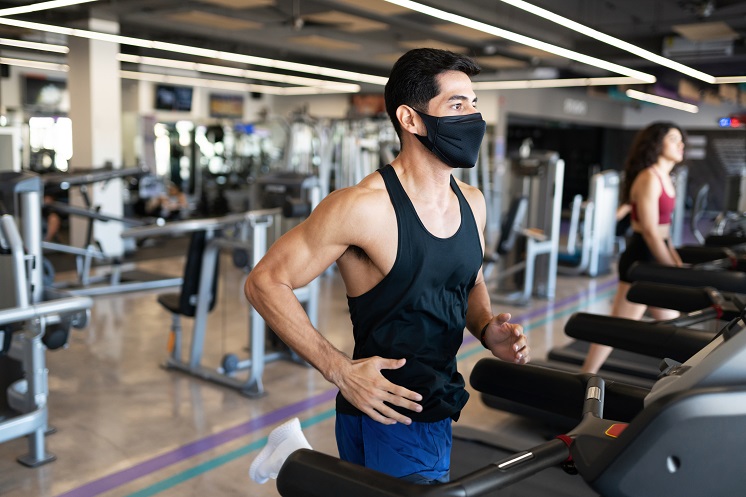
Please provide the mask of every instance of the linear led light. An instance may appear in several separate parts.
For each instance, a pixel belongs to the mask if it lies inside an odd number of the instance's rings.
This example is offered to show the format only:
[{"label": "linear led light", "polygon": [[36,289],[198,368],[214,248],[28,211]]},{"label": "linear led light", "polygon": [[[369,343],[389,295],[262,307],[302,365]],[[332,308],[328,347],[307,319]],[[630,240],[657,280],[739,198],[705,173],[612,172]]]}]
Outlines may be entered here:
[{"label": "linear led light", "polygon": [[14,58],[0,57],[0,64],[46,70],[61,72],[67,72],[70,67],[66,64],[55,63]]},{"label": "linear led light", "polygon": [[99,0],[50,0],[52,1],[42,2],[35,4],[25,6],[2,9],[0,9],[0,16],[8,16],[53,9],[62,7],[91,2]]},{"label": "linear led light", "polygon": [[117,57],[119,61],[137,64],[188,70],[244,78],[255,79],[305,86],[316,86],[339,90],[343,92],[360,92],[360,85],[336,82],[318,79],[287,75],[222,66],[167,59],[126,54],[119,54]]},{"label": "linear led light", "polygon": [[692,113],[698,113],[699,110],[697,106],[676,100],[666,98],[629,89],[625,92],[628,97],[635,99],[673,108],[676,109]]},{"label": "linear led light", "polygon": [[711,84],[715,83],[715,77],[636,46],[634,45],[581,24],[537,6],[531,4],[523,0],[500,0],[503,2],[525,11],[546,19],[580,33],[623,50],[655,63],[669,68]]},{"label": "linear led light", "polygon": [[[198,78],[148,73],[133,71],[120,71],[120,76],[125,79],[136,79],[145,81],[168,82],[204,87],[264,93],[279,95],[302,95],[323,94],[356,93],[360,91],[359,85],[341,83],[335,86],[325,85],[290,87],[280,87]],[[65,64],[13,58],[0,57],[1,64],[60,72],[69,72],[69,66]]]},{"label": "linear led light", "polygon": [[716,77],[716,84],[729,84],[742,83],[746,83],[746,76],[724,76],[722,77]]},{"label": "linear led light", "polygon": [[471,87],[476,90],[524,89],[547,88],[573,87],[590,86],[603,86],[641,84],[646,84],[646,82],[638,79],[626,77],[607,77],[605,78],[576,78],[554,79],[532,80],[496,81],[487,81],[473,82]]},{"label": "linear led light", "polygon": [[354,72],[304,64],[207,49],[184,45],[148,40],[125,36],[25,21],[0,17],[0,24],[14,26],[34,30],[56,33],[65,35],[140,47],[229,61],[312,74],[316,75],[379,85],[385,85],[388,78]]},{"label": "linear led light", "polygon": [[11,46],[20,48],[51,52],[67,54],[70,50],[67,46],[52,44],[19,40],[4,38],[0,38],[0,45]]},{"label": "linear led light", "polygon": [[[322,86],[279,87],[208,79],[131,71],[121,70],[120,77],[124,79],[133,79],[145,81],[178,83],[200,87],[264,93],[278,95],[302,95],[323,94],[356,93],[360,91],[360,86],[352,84],[341,84],[337,87]],[[0,57],[1,64],[60,72],[69,72],[69,66],[64,64],[4,57]]]},{"label": "linear led light", "polygon": [[388,2],[427,15],[467,27],[529,46],[573,60],[596,67],[651,83],[656,81],[655,76],[606,61],[541,41],[481,22],[437,9],[409,0],[384,0]]},{"label": "linear led light", "polygon": [[343,93],[354,93],[319,87],[280,87],[224,81],[190,77],[129,71],[121,70],[120,77],[124,79],[130,79],[153,82],[178,84],[209,88],[230,90],[244,92],[254,92],[278,95],[305,95],[320,94]]}]

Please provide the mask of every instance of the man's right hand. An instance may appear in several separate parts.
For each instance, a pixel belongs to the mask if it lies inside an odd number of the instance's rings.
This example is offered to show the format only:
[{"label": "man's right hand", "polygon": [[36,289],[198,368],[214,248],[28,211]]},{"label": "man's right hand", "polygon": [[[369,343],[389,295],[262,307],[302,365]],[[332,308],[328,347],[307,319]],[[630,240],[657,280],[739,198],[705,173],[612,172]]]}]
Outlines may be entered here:
[{"label": "man's right hand", "polygon": [[406,359],[387,359],[375,356],[374,357],[350,361],[349,366],[335,382],[343,396],[353,405],[372,419],[383,424],[391,425],[396,423],[411,424],[411,419],[401,414],[385,403],[397,406],[417,412],[421,412],[422,408],[417,402],[422,401],[422,395],[392,383],[381,374],[382,369],[398,369],[405,365]]}]

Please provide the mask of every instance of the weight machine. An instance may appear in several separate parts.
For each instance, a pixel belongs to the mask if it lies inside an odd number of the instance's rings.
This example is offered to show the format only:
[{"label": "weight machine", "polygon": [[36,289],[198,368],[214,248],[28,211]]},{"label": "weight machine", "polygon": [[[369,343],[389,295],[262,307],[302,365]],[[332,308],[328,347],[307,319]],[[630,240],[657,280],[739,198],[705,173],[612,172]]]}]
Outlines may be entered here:
[{"label": "weight machine", "polygon": [[[511,211],[516,215],[505,217],[498,250],[485,256],[484,272],[485,278],[491,286],[496,287],[496,300],[517,305],[527,305],[533,295],[551,299],[555,297],[559,246],[561,203],[564,175],[564,162],[555,151],[532,151],[523,157],[515,157],[511,160],[513,204],[517,206],[525,204],[524,208],[517,207]],[[517,237],[517,243],[525,242],[525,254],[516,256],[519,262],[514,262],[512,266],[507,265],[508,254],[500,254],[502,241],[511,237]],[[521,271],[525,272],[521,288],[511,293],[505,293],[500,282]],[[503,269],[498,271],[495,267],[499,263],[503,263]]]},{"label": "weight machine", "polygon": [[580,195],[575,196],[572,203],[570,225],[565,250],[560,252],[558,270],[560,274],[572,275],[587,274],[592,277],[609,272],[615,253],[616,210],[618,205],[620,178],[618,171],[608,170],[593,175],[590,184],[588,201],[583,202]]},{"label": "weight machine", "polygon": [[[87,326],[92,300],[87,297],[77,297],[42,286],[41,246],[40,242],[41,220],[40,210],[42,185],[37,175],[26,173],[3,174],[0,204],[8,214],[0,215],[0,280],[3,290],[0,294],[0,363],[5,374],[0,379],[5,389],[1,394],[6,396],[0,418],[0,443],[24,436],[28,437],[29,453],[17,459],[21,464],[34,467],[53,461],[56,457],[45,450],[45,434],[50,431],[48,424],[48,387],[45,354],[47,349],[59,348],[66,345],[70,327],[81,328]],[[21,232],[16,223],[22,218]],[[12,368],[19,374],[7,374]]]},{"label": "weight machine", "polygon": [[[181,285],[181,277],[171,276],[151,273],[139,270],[123,270],[124,264],[120,257],[109,257],[93,238],[93,223],[98,222],[118,222],[128,226],[144,226],[148,224],[145,220],[113,216],[101,213],[98,207],[93,205],[88,194],[88,188],[93,184],[128,177],[141,177],[148,172],[140,168],[128,168],[126,169],[98,169],[72,174],[49,174],[42,177],[45,191],[55,190],[69,191],[73,188],[79,189],[85,207],[71,206],[61,202],[54,202],[48,205],[50,209],[61,214],[85,218],[88,222],[85,245],[81,247],[43,241],[41,245],[43,249],[75,256],[76,262],[76,279],[72,281],[64,281],[54,282],[54,272],[51,263],[47,263],[49,284],[57,288],[66,289],[77,295],[106,295],[115,293],[167,288]],[[95,260],[109,265],[107,274],[98,275],[91,274]]]},{"label": "weight machine", "polygon": [[[262,396],[265,392],[262,377],[266,363],[282,359],[304,363],[292,350],[267,351],[266,340],[269,333],[264,320],[253,307],[249,314],[249,338],[250,358],[241,361],[236,354],[225,354],[219,367],[204,366],[202,360],[207,333],[207,317],[215,303],[218,273],[218,259],[222,249],[232,249],[234,262],[250,270],[264,255],[269,245],[268,236],[271,227],[278,224],[282,215],[297,214],[301,211],[297,201],[287,203],[282,207],[255,210],[216,218],[172,222],[164,226],[135,227],[122,232],[124,238],[137,238],[191,234],[192,238],[186,263],[181,293],[160,295],[157,301],[172,313],[172,321],[169,358],[165,362],[164,367],[232,388],[250,397]],[[318,307],[319,283],[317,278],[306,286],[294,290],[295,295],[304,306],[314,327],[318,325]],[[309,205],[305,215],[319,202],[318,184],[307,177],[300,183]],[[194,322],[188,358],[183,357],[181,316],[194,317]],[[248,378],[242,379],[236,374],[248,370]]]}]

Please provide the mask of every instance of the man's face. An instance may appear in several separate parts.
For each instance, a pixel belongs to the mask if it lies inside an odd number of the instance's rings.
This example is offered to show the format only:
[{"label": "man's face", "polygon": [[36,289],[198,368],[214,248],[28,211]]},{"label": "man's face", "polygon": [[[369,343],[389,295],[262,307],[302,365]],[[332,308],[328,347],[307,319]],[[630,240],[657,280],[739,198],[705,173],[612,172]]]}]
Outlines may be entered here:
[{"label": "man's face", "polygon": [[440,93],[433,98],[428,104],[427,114],[438,117],[447,116],[467,115],[478,112],[476,106],[477,102],[477,98],[472,88],[472,84],[470,79],[465,73],[458,71],[448,71],[439,75],[437,79],[440,89]]}]

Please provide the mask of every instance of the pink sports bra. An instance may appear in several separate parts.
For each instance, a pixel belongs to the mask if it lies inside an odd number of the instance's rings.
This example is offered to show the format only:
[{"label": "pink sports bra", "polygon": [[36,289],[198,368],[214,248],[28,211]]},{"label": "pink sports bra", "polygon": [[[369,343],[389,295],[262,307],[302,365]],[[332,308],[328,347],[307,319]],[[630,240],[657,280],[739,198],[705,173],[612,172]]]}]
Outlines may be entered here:
[{"label": "pink sports bra", "polygon": [[[661,184],[662,191],[659,197],[659,225],[663,225],[670,224],[675,204],[675,196],[669,196],[666,192],[662,179],[654,167],[652,169],[654,173],[658,178]],[[631,220],[634,221],[638,220],[635,203],[631,203]]]}]

